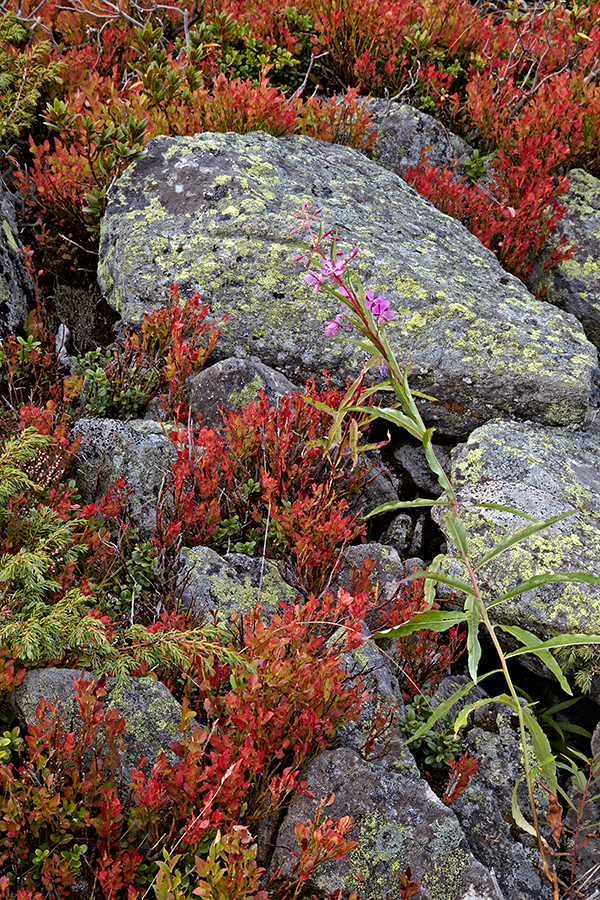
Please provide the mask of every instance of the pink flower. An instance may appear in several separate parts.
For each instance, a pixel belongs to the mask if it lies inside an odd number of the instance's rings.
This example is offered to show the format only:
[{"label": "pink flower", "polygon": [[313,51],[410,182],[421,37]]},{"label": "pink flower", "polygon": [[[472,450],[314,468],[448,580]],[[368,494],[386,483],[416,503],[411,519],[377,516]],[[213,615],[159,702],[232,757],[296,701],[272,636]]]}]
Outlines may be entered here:
[{"label": "pink flower", "polygon": [[311,271],[304,276],[304,282],[309,286],[313,287],[313,289],[316,293],[320,288],[323,280],[323,276],[319,273]]},{"label": "pink flower", "polygon": [[341,277],[345,271],[346,267],[346,261],[342,259],[338,263],[331,260],[324,260],[321,269],[320,275],[322,278],[329,277],[333,281],[337,278]]},{"label": "pink flower", "polygon": [[367,309],[370,309],[375,319],[379,322],[383,322],[391,320],[393,318],[393,314],[390,310],[390,302],[386,300],[380,295],[375,295],[374,291],[370,290],[366,292],[365,305]]},{"label": "pink flower", "polygon": [[325,323],[325,334],[329,336],[337,335],[342,327],[350,326],[344,320],[346,314],[342,311],[343,312],[337,314],[334,320],[330,320]]}]

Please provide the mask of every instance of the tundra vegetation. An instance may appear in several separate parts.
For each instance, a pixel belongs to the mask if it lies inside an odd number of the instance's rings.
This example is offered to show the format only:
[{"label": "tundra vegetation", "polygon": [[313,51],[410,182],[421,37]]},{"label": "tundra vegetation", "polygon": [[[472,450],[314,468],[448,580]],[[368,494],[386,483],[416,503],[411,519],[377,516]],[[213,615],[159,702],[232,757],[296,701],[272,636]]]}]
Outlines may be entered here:
[{"label": "tundra vegetation", "polygon": [[[4,1],[0,6],[0,161],[4,182],[20,199],[20,229],[38,301],[19,334],[5,336],[0,351],[0,690],[6,695],[22,681],[26,668],[55,665],[92,671],[101,678],[75,684],[83,728],[75,735],[56,707],[44,701],[27,733],[6,714],[0,746],[0,896],[22,900],[60,900],[84,871],[99,898],[298,898],[311,870],[351,849],[351,819],[330,820],[322,803],[312,821],[297,826],[297,858],[288,879],[264,886],[253,833],[262,820],[286,807],[303,788],[301,770],[331,739],[339,726],[359,717],[364,687],[345,673],[341,657],[363,640],[361,621],[379,602],[366,565],[356,573],[352,593],[327,591],[343,548],[366,533],[367,523],[348,504],[368,474],[361,460],[374,419],[389,421],[421,441],[443,492],[440,501],[462,575],[450,574],[443,557],[407,580],[380,632],[397,640],[406,675],[406,728],[424,769],[442,769],[444,801],[454,801],[476,767],[457,738],[470,709],[447,721],[456,695],[432,713],[423,692],[443,676],[465,644],[471,682],[481,681],[479,632],[486,629],[507,687],[496,699],[518,715],[530,808],[513,803],[514,824],[537,840],[544,870],[558,893],[559,883],[536,809],[534,784],[540,781],[551,798],[549,825],[560,836],[561,765],[587,786],[581,754],[558,760],[529,705],[520,702],[507,665],[508,657],[530,652],[542,659],[568,693],[571,689],[553,651],[589,647],[588,670],[596,664],[595,636],[575,635],[543,643],[515,626],[510,633],[521,648],[506,654],[480,594],[478,572],[491,559],[550,524],[531,521],[479,559],[472,559],[451,486],[436,458],[403,372],[385,340],[385,322],[394,314],[386,298],[364,289],[308,210],[300,220],[307,234],[307,288],[331,291],[344,307],[325,328],[362,342],[394,403],[377,407],[368,369],[343,391],[310,383],[274,409],[264,400],[225,416],[222,432],[189,425],[184,379],[202,369],[226,322],[212,323],[197,297],[180,299],[176,285],[162,307],[112,349],[83,337],[73,373],[64,371],[53,334],[60,283],[82,293],[94,283],[100,222],[110,186],[153,136],[264,129],[275,135],[304,134],[370,151],[376,139],[358,93],[400,99],[436,116],[474,148],[467,178],[431,165],[426,153],[406,179],[439,208],[461,220],[520,279],[530,276],[542,246],[565,210],[559,203],[574,165],[600,175],[600,3],[549,3],[527,10],[514,0],[505,11],[464,0],[300,0],[294,7],[280,0],[158,4],[152,0]],[[159,499],[155,531],[143,535],[128,513],[128,484],[118,480],[97,503],[81,505],[71,474],[78,447],[69,430],[81,415],[135,416],[157,397],[178,459]],[[199,543],[280,560],[298,591],[298,602],[267,620],[258,607],[237,623],[197,621],[180,606],[179,550]],[[181,740],[172,745],[178,764],[161,757],[148,777],[139,766],[124,791],[118,760],[125,722],[102,704],[105,676],[147,675],[162,680],[182,704]],[[394,723],[382,714],[362,749],[366,757]],[[438,582],[455,590],[462,606],[445,609],[435,594]],[[542,264],[547,269],[573,251],[560,244]],[[400,879],[402,897],[416,892],[409,869]],[[584,572],[538,578],[593,580]]]}]

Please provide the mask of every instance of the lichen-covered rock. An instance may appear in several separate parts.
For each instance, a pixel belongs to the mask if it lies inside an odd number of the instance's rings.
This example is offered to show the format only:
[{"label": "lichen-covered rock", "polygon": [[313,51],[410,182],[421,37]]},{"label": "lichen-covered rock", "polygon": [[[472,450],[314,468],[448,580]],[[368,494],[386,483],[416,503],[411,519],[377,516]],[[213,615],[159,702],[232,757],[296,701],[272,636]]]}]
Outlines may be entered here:
[{"label": "lichen-covered rock", "polygon": [[440,213],[398,177],[352,149],[300,136],[273,137],[259,131],[248,135],[203,133],[188,137],[152,139],[144,158],[133,163],[113,187],[102,228],[98,278],[108,301],[128,323],[140,323],[143,313],[163,303],[171,282],[178,282],[184,294],[198,290],[217,316],[230,314],[216,349],[221,356],[256,356],[298,384],[329,369],[338,385],[357,372],[366,355],[358,347],[324,335],[324,321],[339,311],[335,299],[307,290],[290,232],[304,203],[323,208],[323,217],[340,238],[339,249],[349,251],[359,244],[358,269],[367,286],[386,293],[396,315],[388,327],[388,337],[401,363],[412,363],[411,384],[439,398],[440,404],[421,403],[426,418],[448,434],[462,435],[499,412],[552,424],[569,424],[584,419],[597,354],[576,320],[550,304],[537,302],[460,223]]},{"label": "lichen-covered rock", "polygon": [[278,611],[280,602],[290,605],[296,600],[297,592],[282,579],[275,564],[269,560],[249,557],[242,554],[230,554],[225,559],[209,547],[183,548],[181,555],[184,566],[182,601],[196,616],[205,616],[212,610],[218,610],[222,622],[249,613],[257,603],[268,615]]},{"label": "lichen-covered rock", "polygon": [[[397,723],[405,710],[398,679],[390,670],[389,659],[372,640],[366,640],[361,646],[344,654],[341,660],[342,667],[354,678],[361,678],[368,695],[361,705],[359,718],[339,727],[331,747],[349,747],[366,756],[394,755],[396,759],[402,759],[406,765],[413,765],[413,759],[404,746],[405,738]],[[329,641],[343,647],[346,634],[343,629],[338,629]],[[376,734],[376,722],[388,720],[391,726],[380,735]],[[369,638],[368,628],[364,627],[364,637]]]},{"label": "lichen-covered rock", "polygon": [[453,168],[457,160],[456,176],[461,177],[466,174],[465,164],[471,155],[471,150],[464,140],[449,131],[435,118],[406,104],[391,102],[376,98],[372,98],[365,104],[373,119],[373,127],[378,129],[376,144],[372,152],[372,158],[386,168],[402,176],[411,168],[417,166],[421,160],[421,151],[428,148],[429,159],[431,164],[441,168]]},{"label": "lichen-covered rock", "polygon": [[311,890],[321,897],[340,888],[346,897],[354,888],[363,900],[399,900],[402,896],[399,876],[410,865],[412,881],[422,884],[414,900],[498,900],[492,875],[472,856],[455,814],[435,795],[427,783],[420,779],[410,753],[405,760],[395,758],[366,761],[354,750],[345,747],[322,752],[302,773],[313,796],[303,794],[288,812],[279,831],[271,868],[273,873],[281,866],[284,875],[288,874],[294,859],[289,853],[297,849],[293,830],[298,823],[313,817],[320,798],[334,796],[333,803],[322,812],[334,821],[343,816],[351,816],[356,826],[347,837],[359,843],[344,859],[324,864],[313,872],[306,886],[308,896]]},{"label": "lichen-covered rock", "polygon": [[[541,871],[541,857],[528,838],[516,828],[511,809],[513,788],[518,784],[519,805],[527,819],[529,810],[527,790],[524,779],[523,757],[519,739],[517,718],[502,704],[492,703],[481,707],[470,715],[474,722],[467,735],[467,750],[478,762],[478,769],[459,798],[452,803],[452,809],[457,816],[471,850],[478,861],[493,871],[501,888],[504,900],[552,900],[552,887]],[[432,706],[437,706],[468,681],[468,677],[451,676],[444,678],[431,699]],[[465,706],[487,696],[480,686],[476,686],[451,709],[452,717]],[[541,788],[536,787],[539,819],[544,820],[548,807],[547,797]]]},{"label": "lichen-covered rock", "polygon": [[539,280],[539,271],[543,262],[562,237],[566,238],[567,246],[573,246],[577,248],[573,257],[560,263],[541,277],[540,286],[548,288],[546,299],[576,316],[583,326],[589,340],[600,348],[600,180],[579,168],[568,172],[569,188],[560,198],[560,204],[566,206],[566,210],[532,272],[531,281]]},{"label": "lichen-covered rock", "polygon": [[263,390],[271,406],[278,406],[283,396],[293,392],[296,388],[285,376],[256,360],[246,360],[233,357],[220,361],[188,380],[190,408],[195,419],[201,416],[204,427],[219,428],[224,424],[220,409],[224,413],[230,410],[238,411],[247,407],[251,402],[259,400],[259,392]]},{"label": "lichen-covered rock", "polygon": [[33,282],[25,269],[24,262],[14,230],[16,224],[12,207],[0,183],[0,337],[17,329],[21,326],[26,317],[28,308],[34,301],[35,293]]},{"label": "lichen-covered rock", "polygon": [[77,420],[73,430],[73,436],[81,438],[81,445],[76,464],[76,482],[84,502],[88,503],[96,500],[104,494],[109,486],[122,476],[133,491],[129,500],[132,517],[147,532],[156,526],[156,506],[163,479],[169,476],[171,465],[176,459],[176,452],[161,424],[153,421],[135,420],[126,423],[122,421],[90,417]]},{"label": "lichen-covered rock", "polygon": [[[116,709],[125,721],[126,732],[122,736],[124,744],[121,763],[124,781],[127,785],[130,780],[130,769],[137,766],[140,757],[147,758],[142,768],[148,777],[162,750],[173,764],[177,759],[169,748],[169,743],[180,739],[181,707],[164,684],[150,678],[139,678],[131,677],[124,681],[108,678],[105,685],[106,695],[102,701],[106,709]],[[81,670],[46,668],[31,670],[27,672],[21,685],[7,695],[6,702],[15,714],[32,724],[37,722],[36,710],[42,697],[49,703],[58,704],[60,712],[65,713],[69,731],[81,721],[72,681],[81,677]],[[92,680],[93,676],[86,672],[86,680]],[[195,719],[191,727],[195,727]]]},{"label": "lichen-covered rock", "polygon": [[[489,423],[472,433],[467,443],[458,448],[453,455],[452,478],[474,561],[510,532],[528,523],[516,515],[492,509],[477,509],[472,504],[489,503],[511,506],[541,520],[566,512],[572,515],[508,550],[482,568],[479,581],[486,601],[490,602],[532,576],[547,572],[585,572],[600,576],[600,442],[598,434],[529,426],[506,422]],[[584,583],[557,583],[538,587],[494,607],[490,612],[495,621],[528,629],[544,639],[567,633],[600,633],[600,585]],[[432,513],[444,529],[441,507]]]}]

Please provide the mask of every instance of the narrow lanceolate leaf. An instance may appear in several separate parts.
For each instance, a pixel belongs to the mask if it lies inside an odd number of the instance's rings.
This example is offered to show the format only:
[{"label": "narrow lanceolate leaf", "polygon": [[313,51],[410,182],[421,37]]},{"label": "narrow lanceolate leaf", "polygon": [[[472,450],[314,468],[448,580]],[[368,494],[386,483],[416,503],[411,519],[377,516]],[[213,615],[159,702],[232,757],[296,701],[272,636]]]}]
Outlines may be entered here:
[{"label": "narrow lanceolate leaf", "polygon": [[393,423],[406,430],[421,441],[425,430],[418,421],[417,423],[411,418],[398,410],[390,408],[381,408],[377,410],[377,417]]},{"label": "narrow lanceolate leaf", "polygon": [[[468,724],[468,716],[477,709],[492,703],[504,703],[514,708],[514,700],[509,696],[505,694],[501,694],[493,697],[487,697],[466,705],[458,714],[454,722],[454,730],[455,734]],[[501,672],[500,668],[497,672]]]},{"label": "narrow lanceolate leaf", "polygon": [[545,786],[555,795],[557,791],[556,762],[548,738],[539,724],[529,709],[525,708],[523,710],[525,725],[531,736],[535,755],[539,766],[543,774]]},{"label": "narrow lanceolate leaf", "polygon": [[373,635],[374,640],[382,637],[393,638],[402,637],[423,629],[439,632],[445,631],[466,621],[466,615],[461,611],[448,611],[432,610],[428,612],[415,614],[407,623],[390,628],[380,630]]},{"label": "narrow lanceolate leaf", "polygon": [[384,504],[378,507],[365,515],[364,518],[375,516],[398,509],[405,508],[411,508],[428,507],[440,505],[448,505],[447,499],[439,500],[433,500],[417,499],[412,501],[395,501]]},{"label": "narrow lanceolate leaf", "polygon": [[542,585],[553,583],[591,583],[600,584],[600,577],[585,573],[560,573],[554,574],[546,573],[531,577],[497,599],[488,605],[489,609],[505,601]]},{"label": "narrow lanceolate leaf", "polygon": [[481,646],[478,638],[479,616],[474,611],[467,619],[467,640],[468,662],[468,668],[470,676],[476,685],[478,677],[478,667],[481,656]]},{"label": "narrow lanceolate leaf", "polygon": [[[537,836],[535,829],[524,817],[518,804],[517,795],[517,790],[519,783],[518,781],[513,790],[511,804],[511,809],[512,815],[518,828],[536,838]],[[543,837],[542,836],[542,841],[547,845]]]},{"label": "narrow lanceolate leaf", "polygon": [[469,555],[467,534],[463,524],[455,512],[451,509],[444,517],[444,522],[448,535],[460,552],[464,560],[468,559]]},{"label": "narrow lanceolate leaf", "polygon": [[537,518],[517,508],[500,504],[479,502],[468,505],[476,508],[491,509],[506,512],[518,516],[535,523],[539,521]]},{"label": "narrow lanceolate leaf", "polygon": [[[517,626],[510,626],[498,625],[497,627],[516,638],[523,646],[518,652],[530,652],[536,655],[547,666],[557,679],[565,693],[572,694],[572,691],[559,665],[552,655],[549,649],[545,648],[542,640],[530,632]],[[514,654],[508,653],[505,658],[509,658]]]},{"label": "narrow lanceolate leaf", "polygon": [[[437,582],[441,582],[473,596],[476,596],[475,590],[471,584],[449,575],[442,573],[429,570],[416,570],[405,580],[431,579]],[[447,559],[449,557],[443,556]]]},{"label": "narrow lanceolate leaf", "polygon": [[[585,645],[600,645],[600,634],[581,634],[576,634],[560,635],[542,642],[537,649],[552,649],[570,646]],[[531,652],[528,647],[523,647],[506,654],[506,659],[516,656]]]},{"label": "narrow lanceolate leaf", "polygon": [[[424,579],[424,598],[427,610],[431,610],[433,604],[436,598],[436,582],[434,578]],[[431,563],[428,570],[430,574],[435,575],[439,570],[440,565],[446,557],[444,554],[438,554]]]},{"label": "narrow lanceolate leaf", "polygon": [[537,533],[545,529],[568,516],[573,515],[571,511],[555,516],[554,516],[542,522],[536,522],[522,528],[507,536],[499,542],[478,560],[475,566],[476,570],[511,547],[518,544]]},{"label": "narrow lanceolate leaf", "polygon": [[453,491],[449,480],[446,474],[443,470],[436,456],[431,444],[433,429],[428,429],[423,436],[422,441],[428,463],[432,471],[437,477],[439,483],[447,497],[453,498]]}]

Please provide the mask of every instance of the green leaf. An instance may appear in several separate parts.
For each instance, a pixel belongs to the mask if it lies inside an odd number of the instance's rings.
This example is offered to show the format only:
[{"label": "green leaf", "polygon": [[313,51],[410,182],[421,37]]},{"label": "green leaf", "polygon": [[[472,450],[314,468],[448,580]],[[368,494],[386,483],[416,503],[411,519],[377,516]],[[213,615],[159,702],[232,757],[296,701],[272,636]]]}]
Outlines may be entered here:
[{"label": "green leaf", "polygon": [[[453,576],[438,572],[426,571],[416,571],[411,574],[407,580],[430,579],[441,582],[473,596],[476,596],[476,592],[471,584]],[[449,559],[445,555],[444,559]]]},{"label": "green leaf", "polygon": [[[496,627],[500,628],[505,632],[510,634],[522,644],[521,653],[525,649],[534,654],[546,665],[558,680],[562,689],[568,694],[572,695],[572,691],[559,665],[548,649],[544,647],[544,642],[539,638],[530,632],[517,626],[507,626],[498,624]],[[505,655],[506,659],[510,658],[513,654],[509,653]]]},{"label": "green leaf", "polygon": [[428,429],[423,436],[422,441],[428,463],[432,471],[438,478],[438,482],[449,499],[453,499],[454,495],[451,484],[446,474],[440,464],[431,445],[433,433],[433,429]]},{"label": "green leaf", "polygon": [[[560,635],[542,642],[538,649],[551,649],[560,647],[584,645],[590,644],[600,646],[600,634],[581,634]],[[527,648],[520,648],[507,654],[505,658],[507,659],[531,651]]]},{"label": "green leaf", "polygon": [[497,599],[488,605],[489,609],[505,601],[535,588],[539,586],[551,583],[591,583],[600,584],[600,577],[585,573],[560,573],[554,574],[546,573],[531,577]]},{"label": "green leaf", "polygon": [[513,790],[511,804],[511,809],[513,817],[518,828],[534,837],[537,837],[536,832],[532,825],[526,821],[519,807],[517,797],[517,789],[520,782],[517,782]]},{"label": "green leaf", "polygon": [[517,508],[500,504],[488,503],[479,502],[479,503],[468,504],[476,508],[492,509],[509,513],[519,516],[535,523],[539,521],[537,518],[518,509]]},{"label": "green leaf", "polygon": [[[456,734],[462,728],[468,724],[468,716],[477,709],[490,704],[497,703],[503,703],[514,707],[514,702],[512,698],[504,693],[493,697],[487,697],[473,702],[467,705],[458,713],[454,722],[454,733]],[[500,669],[495,671],[498,673],[503,670]]]},{"label": "green leaf", "polygon": [[468,667],[469,673],[475,684],[477,684],[478,676],[478,667],[482,652],[478,636],[479,622],[479,616],[474,609],[471,614],[467,619],[467,637]]},{"label": "green leaf", "polygon": [[475,565],[475,569],[478,569],[486,563],[498,556],[510,547],[520,543],[540,531],[546,529],[557,522],[573,514],[570,510],[569,512],[554,516],[542,522],[536,522],[520,529],[513,533],[508,535],[487,552]]},{"label": "green leaf", "polygon": [[433,500],[417,499],[412,501],[395,501],[384,504],[378,507],[365,515],[364,518],[368,518],[398,509],[428,507],[440,505],[448,505],[447,499],[439,500]]},{"label": "green leaf", "polygon": [[457,701],[467,694],[475,684],[473,682],[469,682],[456,691],[448,698],[438,706],[432,710],[432,714],[426,722],[421,727],[411,734],[409,739],[405,743],[412,742],[422,737],[432,730],[434,724],[447,714]]},{"label": "green leaf", "polygon": [[462,555],[463,559],[469,559],[469,554],[468,541],[466,531],[463,524],[460,519],[454,511],[452,509],[444,515],[444,523],[448,532],[449,536]]},{"label": "green leaf", "polygon": [[522,710],[526,727],[532,737],[533,749],[539,765],[545,777],[545,785],[555,796],[557,791],[556,762],[548,739],[545,733],[529,709],[524,708]]},{"label": "green leaf", "polygon": [[367,519],[371,516],[379,516],[387,512],[392,512],[396,509],[417,509],[423,506],[448,506],[448,500],[423,500],[419,498],[418,500],[395,500],[390,503],[384,503],[371,511],[370,513],[366,513],[364,518]]},{"label": "green leaf", "polygon": [[461,611],[450,611],[430,610],[432,611],[415,614],[407,623],[387,629],[382,629],[374,634],[372,638],[377,639],[382,637],[391,638],[402,637],[413,633],[418,630],[425,629],[438,632],[443,632],[461,623],[466,621],[466,615]]}]

